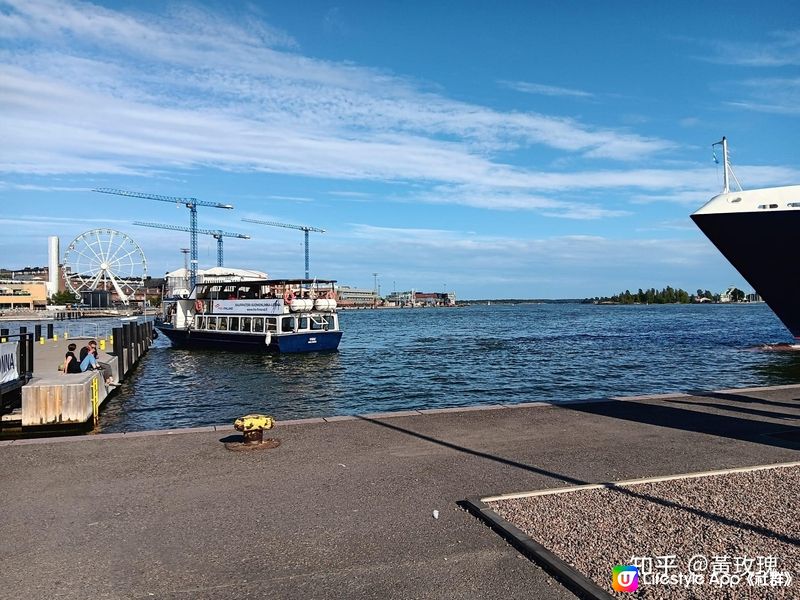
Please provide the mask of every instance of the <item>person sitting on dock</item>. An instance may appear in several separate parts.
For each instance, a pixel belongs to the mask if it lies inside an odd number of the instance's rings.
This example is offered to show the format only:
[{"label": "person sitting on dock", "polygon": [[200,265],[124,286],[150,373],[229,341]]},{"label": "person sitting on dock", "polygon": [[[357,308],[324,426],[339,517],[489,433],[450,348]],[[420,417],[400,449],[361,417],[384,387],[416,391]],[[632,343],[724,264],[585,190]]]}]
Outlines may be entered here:
[{"label": "person sitting on dock", "polygon": [[97,349],[97,345],[94,340],[90,340],[86,345],[81,348],[80,353],[79,359],[82,363],[88,354],[92,353],[96,360],[98,357]]},{"label": "person sitting on dock", "polygon": [[68,350],[65,355],[65,362],[62,370],[64,374],[76,374],[81,372],[80,362],[73,352],[76,350],[76,344],[70,343],[68,346]]},{"label": "person sitting on dock", "polygon": [[93,340],[88,342],[87,346],[81,349],[81,353],[82,359],[80,365],[81,372],[84,372],[88,370],[102,370],[105,383],[108,384],[112,384],[113,380],[112,375],[112,370],[108,364],[101,362],[97,359],[97,343]]}]

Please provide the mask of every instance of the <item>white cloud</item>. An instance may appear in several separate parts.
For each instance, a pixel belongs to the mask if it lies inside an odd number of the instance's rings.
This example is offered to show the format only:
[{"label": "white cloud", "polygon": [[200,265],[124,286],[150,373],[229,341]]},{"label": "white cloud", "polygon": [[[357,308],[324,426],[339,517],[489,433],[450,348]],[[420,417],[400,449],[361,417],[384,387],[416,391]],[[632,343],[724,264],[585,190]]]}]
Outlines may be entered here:
[{"label": "white cloud", "polygon": [[[368,246],[402,248],[401,253],[388,253],[382,264],[374,259],[369,263],[388,272],[403,266],[428,263],[427,273],[434,281],[457,271],[464,273],[493,273],[506,280],[534,278],[550,279],[556,273],[576,279],[609,276],[629,271],[646,273],[651,269],[657,271],[663,267],[669,272],[673,269],[699,269],[710,261],[717,262],[716,249],[702,238],[673,240],[640,238],[614,239],[602,236],[574,235],[529,239],[491,236],[441,229],[396,228],[378,227],[362,224],[353,224],[352,238],[358,239],[361,249]],[[435,265],[430,264],[431,255],[436,257]],[[583,293],[588,295],[591,291],[587,287]],[[346,247],[338,250],[348,252]]]},{"label": "white cloud", "polygon": [[741,66],[760,67],[779,67],[800,65],[800,30],[773,31],[769,41],[754,43],[739,39],[735,41],[716,41],[711,43],[712,54],[701,58],[714,62]]},{"label": "white cloud", "polygon": [[736,100],[731,100],[726,103],[730,106],[760,112],[787,115],[800,115],[800,78],[754,78],[728,84],[729,89],[732,86],[742,89],[746,97]]},{"label": "white cloud", "polygon": [[503,86],[524,93],[552,96],[587,98],[593,98],[594,94],[581,90],[521,81],[510,81],[502,80],[497,83]]},{"label": "white cloud", "polygon": [[508,168],[490,158],[493,151],[538,146],[598,159],[631,160],[675,148],[673,142],[535,113],[501,112],[423,91],[415,82],[370,68],[309,58],[284,49],[297,47],[291,37],[249,19],[238,23],[198,9],[182,10],[180,19],[120,12],[85,3],[33,0],[26,2],[5,2],[4,35],[14,42],[4,50],[0,86],[1,132],[19,150],[0,164],[2,171],[16,173],[80,173],[141,174],[157,168],[211,166],[224,169],[265,171],[334,178],[464,180],[466,173],[483,180],[490,171],[502,175]]}]

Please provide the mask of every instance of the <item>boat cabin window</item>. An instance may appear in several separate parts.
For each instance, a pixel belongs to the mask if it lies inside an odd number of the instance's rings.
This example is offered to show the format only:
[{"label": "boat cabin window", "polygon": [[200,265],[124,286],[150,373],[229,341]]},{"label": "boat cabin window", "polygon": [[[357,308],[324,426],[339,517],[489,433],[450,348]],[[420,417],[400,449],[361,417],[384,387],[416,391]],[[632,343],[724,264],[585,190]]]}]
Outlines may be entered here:
[{"label": "boat cabin window", "polygon": [[282,317],[281,330],[285,332],[295,331],[295,325],[296,321],[295,317]]},{"label": "boat cabin window", "polygon": [[800,208],[800,202],[791,202],[787,204],[788,207],[799,208]]},{"label": "boat cabin window", "polygon": [[252,332],[260,333],[264,331],[263,327],[264,321],[263,317],[252,317]]},{"label": "boat cabin window", "polygon": [[196,299],[221,299],[226,300],[249,299],[258,299],[267,297],[268,286],[264,286],[247,282],[232,284],[214,284],[198,285],[196,295]]},{"label": "boat cabin window", "polygon": [[229,317],[229,329],[232,331],[238,331],[239,329],[239,317]]},{"label": "boat cabin window", "polygon": [[209,330],[216,330],[216,324],[217,318],[215,317],[210,317],[206,318],[208,319],[206,327]]},{"label": "boat cabin window", "polygon": [[228,317],[218,317],[217,328],[217,329],[221,331],[225,331],[228,330]]},{"label": "boat cabin window", "polygon": [[220,297],[221,286],[217,285],[201,285],[197,287],[196,298],[199,299],[216,299]]},{"label": "boat cabin window", "polygon": [[240,331],[245,332],[250,332],[252,324],[252,317],[241,317],[240,322]]},{"label": "boat cabin window", "polygon": [[267,331],[275,333],[275,332],[277,332],[278,318],[268,318],[266,319],[267,325]]}]

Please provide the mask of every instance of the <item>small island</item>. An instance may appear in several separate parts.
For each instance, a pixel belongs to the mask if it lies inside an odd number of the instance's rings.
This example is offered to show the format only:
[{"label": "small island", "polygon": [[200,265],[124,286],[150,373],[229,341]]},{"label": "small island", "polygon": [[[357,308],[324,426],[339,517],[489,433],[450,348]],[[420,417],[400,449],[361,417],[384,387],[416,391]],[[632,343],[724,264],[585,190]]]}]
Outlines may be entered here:
[{"label": "small island", "polygon": [[732,286],[720,294],[714,294],[708,290],[698,289],[694,295],[682,289],[668,286],[661,290],[653,288],[646,290],[639,289],[635,294],[626,290],[610,297],[604,297],[586,298],[581,302],[595,304],[678,304],[701,303],[725,303],[761,301],[756,295],[752,294],[752,299],[740,289]]}]

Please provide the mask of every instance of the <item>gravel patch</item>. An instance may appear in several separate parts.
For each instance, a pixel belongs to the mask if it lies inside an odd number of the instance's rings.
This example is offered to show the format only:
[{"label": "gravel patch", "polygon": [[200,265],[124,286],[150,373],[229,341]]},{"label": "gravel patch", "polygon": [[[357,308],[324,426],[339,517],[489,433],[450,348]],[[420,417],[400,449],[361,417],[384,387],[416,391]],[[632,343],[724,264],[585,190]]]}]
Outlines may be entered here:
[{"label": "gravel patch", "polygon": [[[676,598],[800,598],[800,515],[796,509],[800,485],[800,467],[792,466],[740,473],[700,477],[486,502],[489,507],[612,595],[621,598],[671,599]],[[611,569],[616,565],[628,565],[637,563],[641,570],[638,591],[633,594],[612,591]],[[653,578],[663,572],[671,576],[700,574],[703,580],[654,583]],[[791,586],[769,585],[782,579],[769,570],[791,575]]]}]

